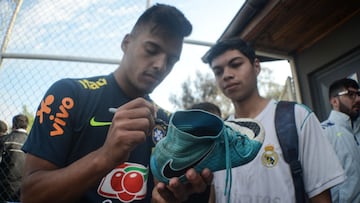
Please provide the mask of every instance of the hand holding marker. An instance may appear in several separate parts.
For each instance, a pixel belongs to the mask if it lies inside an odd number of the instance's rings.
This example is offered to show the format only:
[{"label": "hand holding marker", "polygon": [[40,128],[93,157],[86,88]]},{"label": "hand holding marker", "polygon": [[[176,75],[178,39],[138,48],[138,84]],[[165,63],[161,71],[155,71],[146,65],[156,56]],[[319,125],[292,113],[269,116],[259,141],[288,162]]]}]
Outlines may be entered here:
[{"label": "hand holding marker", "polygon": [[[155,112],[154,121],[155,125],[159,125],[167,129],[168,124],[164,121],[161,119],[157,118],[156,114]],[[117,110],[117,108],[110,108],[107,110],[111,113],[115,114]]]}]

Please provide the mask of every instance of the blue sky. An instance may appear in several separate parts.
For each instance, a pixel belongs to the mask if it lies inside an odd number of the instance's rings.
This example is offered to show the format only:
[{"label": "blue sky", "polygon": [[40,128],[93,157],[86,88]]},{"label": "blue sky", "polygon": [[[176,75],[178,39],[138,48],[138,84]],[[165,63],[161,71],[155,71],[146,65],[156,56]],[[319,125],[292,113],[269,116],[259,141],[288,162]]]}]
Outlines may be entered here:
[{"label": "blue sky", "polygon": [[[98,57],[119,60],[122,54],[119,46],[122,38],[131,28],[134,22],[144,9],[147,1],[143,0],[134,0],[130,1],[120,0],[64,0],[60,1],[50,0],[35,0],[29,1],[25,0],[18,15],[7,49],[5,53],[19,53],[48,54],[72,56]],[[19,113],[22,109],[22,104],[28,105],[30,111],[34,112],[47,88],[55,81],[65,76],[52,71],[54,67],[61,66],[65,72],[72,72],[65,77],[83,77],[92,76],[88,69],[97,69],[99,74],[106,74],[115,69],[117,65],[89,64],[76,64],[71,62],[37,61],[4,59],[0,71],[0,94],[3,100],[0,104],[0,119],[4,116],[3,112]],[[166,3],[178,7],[193,24],[193,32],[187,39],[213,43],[218,39],[232,19],[241,7],[244,1],[234,0],[166,0],[161,1],[151,1],[151,3]],[[184,44],[181,60],[175,66],[173,70],[163,82],[150,96],[161,106],[170,111],[176,110],[168,101],[169,95],[181,93],[181,84],[188,79],[194,79],[196,71],[212,74],[209,68],[200,59],[209,48],[205,46],[197,46],[189,44]],[[286,78],[290,73],[287,62],[264,64],[268,67],[272,66],[278,83],[283,84]],[[41,83],[41,85],[36,93],[30,93],[26,90]],[[17,87],[24,87],[24,92],[18,91]],[[30,71],[39,71],[36,77]],[[0,6],[5,6],[6,1],[1,1]],[[12,99],[14,95],[21,99]],[[108,19],[120,19],[112,21]]]}]

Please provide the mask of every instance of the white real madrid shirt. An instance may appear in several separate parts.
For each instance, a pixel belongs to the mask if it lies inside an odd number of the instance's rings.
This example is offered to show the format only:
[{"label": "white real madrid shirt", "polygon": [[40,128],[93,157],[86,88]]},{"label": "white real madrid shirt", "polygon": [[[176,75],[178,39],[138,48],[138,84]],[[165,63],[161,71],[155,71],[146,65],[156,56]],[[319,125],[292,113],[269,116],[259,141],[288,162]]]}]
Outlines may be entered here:
[{"label": "white real madrid shirt", "polygon": [[[295,202],[295,196],[293,183],[290,168],[283,158],[283,156],[275,130],[274,120],[276,104],[276,100],[271,100],[265,108],[255,119],[261,122],[265,130],[265,140],[256,158],[247,164],[232,169],[232,184],[230,201],[236,203],[260,203],[264,202],[269,203],[288,203]],[[299,137],[299,155],[303,170],[305,190],[309,197],[313,197],[326,189],[338,184],[345,179],[344,172],[331,145],[323,134],[320,123],[314,113],[310,112],[304,105],[295,105],[295,117],[297,129]],[[224,193],[226,174],[226,170],[222,170],[214,173],[214,183],[216,198],[216,202],[227,202],[227,197]],[[232,115],[228,120],[235,119]]]}]

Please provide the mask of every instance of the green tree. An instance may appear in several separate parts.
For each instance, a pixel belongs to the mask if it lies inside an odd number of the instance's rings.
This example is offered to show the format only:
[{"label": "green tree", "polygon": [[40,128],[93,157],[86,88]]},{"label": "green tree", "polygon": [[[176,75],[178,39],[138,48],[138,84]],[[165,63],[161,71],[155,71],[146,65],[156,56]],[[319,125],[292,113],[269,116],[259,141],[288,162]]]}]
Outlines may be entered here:
[{"label": "green tree", "polygon": [[[196,79],[191,81],[189,77],[185,82],[182,83],[182,94],[170,94],[169,100],[176,108],[181,109],[187,109],[194,104],[200,102],[206,101],[211,102],[219,106],[222,112],[224,118],[230,115],[233,111],[233,107],[231,101],[226,97],[222,93],[218,88],[216,84],[215,80],[212,74],[203,74],[199,72],[196,72]],[[280,85],[274,81],[273,77],[273,73],[270,69],[266,67],[262,67],[261,73],[258,78],[258,83],[260,94],[267,98],[271,98],[278,99],[282,92],[284,87],[283,85]]]},{"label": "green tree", "polygon": [[[266,98],[268,98],[279,99],[284,87],[284,85],[280,85],[280,84],[275,82],[275,80],[273,76],[273,72],[270,68],[264,67],[262,67],[261,70],[260,74],[258,78],[258,86],[260,94]],[[281,80],[277,82],[282,82]],[[285,84],[285,81],[282,81],[284,82]]]},{"label": "green tree", "polygon": [[170,94],[169,100],[176,108],[181,109],[186,109],[190,108],[193,104],[204,101],[211,102],[219,106],[222,112],[223,116],[227,116],[231,112],[233,108],[230,100],[224,96],[218,88],[216,84],[215,80],[212,74],[203,74],[198,71],[196,71],[196,80],[192,80],[191,81],[189,77],[185,82],[182,83],[182,94]]}]

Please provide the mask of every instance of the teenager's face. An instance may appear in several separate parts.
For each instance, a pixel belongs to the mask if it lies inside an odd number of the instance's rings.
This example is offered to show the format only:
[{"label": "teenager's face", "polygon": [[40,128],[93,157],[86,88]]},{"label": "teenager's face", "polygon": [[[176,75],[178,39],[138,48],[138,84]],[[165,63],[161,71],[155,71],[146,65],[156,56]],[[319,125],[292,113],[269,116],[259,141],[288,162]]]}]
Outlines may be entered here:
[{"label": "teenager's face", "polygon": [[260,68],[258,60],[257,60],[252,64],[247,57],[237,50],[228,50],[222,54],[212,60],[211,65],[212,70],[215,76],[217,83],[219,87],[225,95],[233,101],[244,101],[255,93],[257,94],[257,76],[260,72]]},{"label": "teenager's face", "polygon": [[182,48],[183,38],[179,37],[169,36],[170,35],[159,32],[150,32],[150,29],[145,27],[142,31],[135,34],[127,35],[124,40],[122,46],[124,54],[122,61],[122,68],[126,69],[125,75],[126,73],[127,86],[136,91],[141,95],[151,93],[163,80],[170,72],[177,61],[179,60]]}]

